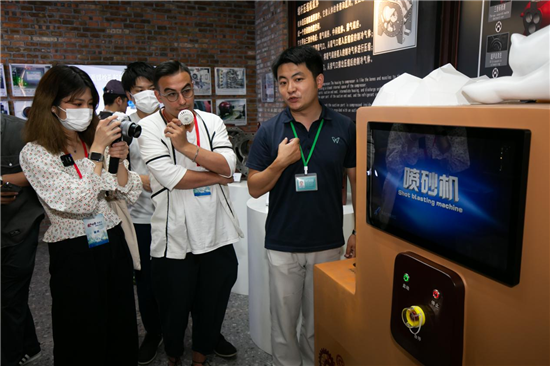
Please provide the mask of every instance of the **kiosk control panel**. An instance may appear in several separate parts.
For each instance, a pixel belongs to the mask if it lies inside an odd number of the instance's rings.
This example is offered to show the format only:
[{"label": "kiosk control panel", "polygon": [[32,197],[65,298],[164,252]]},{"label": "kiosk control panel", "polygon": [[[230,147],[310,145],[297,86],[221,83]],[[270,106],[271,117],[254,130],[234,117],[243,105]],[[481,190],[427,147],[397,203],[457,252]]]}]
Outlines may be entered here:
[{"label": "kiosk control panel", "polygon": [[464,284],[460,276],[451,270],[411,252],[397,254],[394,268],[391,322],[391,329],[392,335],[396,342],[424,365],[462,365],[464,313]]}]

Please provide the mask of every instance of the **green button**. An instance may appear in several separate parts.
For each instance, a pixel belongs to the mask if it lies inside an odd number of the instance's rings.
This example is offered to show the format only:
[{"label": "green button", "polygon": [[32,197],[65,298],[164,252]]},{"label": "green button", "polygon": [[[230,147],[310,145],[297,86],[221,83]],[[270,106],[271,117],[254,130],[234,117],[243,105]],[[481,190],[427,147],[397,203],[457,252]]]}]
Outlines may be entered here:
[{"label": "green button", "polygon": [[404,281],[407,282],[408,282],[410,278],[408,274],[406,272],[403,277]]}]

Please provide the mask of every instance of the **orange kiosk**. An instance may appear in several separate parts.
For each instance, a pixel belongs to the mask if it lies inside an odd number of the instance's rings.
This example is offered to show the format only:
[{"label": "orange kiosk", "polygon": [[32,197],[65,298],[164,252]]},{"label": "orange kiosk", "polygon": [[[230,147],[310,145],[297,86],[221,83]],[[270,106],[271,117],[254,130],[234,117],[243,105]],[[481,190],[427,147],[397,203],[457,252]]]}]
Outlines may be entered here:
[{"label": "orange kiosk", "polygon": [[385,365],[550,365],[550,106],[546,104],[505,104],[500,105],[445,107],[363,107],[357,112],[357,258],[318,265],[315,269],[315,318],[316,366]]}]

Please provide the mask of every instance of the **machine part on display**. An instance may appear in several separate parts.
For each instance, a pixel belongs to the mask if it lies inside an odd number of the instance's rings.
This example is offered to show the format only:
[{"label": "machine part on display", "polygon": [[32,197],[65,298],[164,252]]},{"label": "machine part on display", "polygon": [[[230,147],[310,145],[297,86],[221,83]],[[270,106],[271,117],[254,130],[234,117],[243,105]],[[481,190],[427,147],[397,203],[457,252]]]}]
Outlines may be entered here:
[{"label": "machine part on display", "polygon": [[[402,318],[403,322],[407,328],[409,328],[410,332],[414,335],[418,334],[420,332],[421,328],[426,322],[426,317],[423,309],[419,306],[414,305],[409,307],[402,310]],[[417,330],[413,332],[413,328],[417,328]]]},{"label": "machine part on display", "polygon": [[395,37],[400,45],[404,42],[406,37],[410,35],[412,22],[412,13],[413,5],[412,0],[408,0],[406,1],[381,1],[379,7],[378,15],[379,19],[378,35],[386,34],[389,37]]},{"label": "machine part on display", "polygon": [[232,145],[237,157],[236,170],[242,173],[244,179],[246,179],[248,172],[248,168],[246,164],[254,136],[253,133],[246,132],[237,127],[228,127],[227,130]]},{"label": "machine part on display", "polygon": [[469,84],[464,86],[462,90],[463,95],[471,102],[488,103],[498,103],[509,100],[550,100],[550,27],[547,26],[532,34],[525,36],[516,33],[511,36],[511,44],[509,56],[509,65],[513,72],[512,76],[506,76]]},{"label": "machine part on display", "polygon": [[529,2],[520,16],[523,18],[524,31],[524,35],[528,36],[529,35],[550,24],[550,1],[533,1]]}]

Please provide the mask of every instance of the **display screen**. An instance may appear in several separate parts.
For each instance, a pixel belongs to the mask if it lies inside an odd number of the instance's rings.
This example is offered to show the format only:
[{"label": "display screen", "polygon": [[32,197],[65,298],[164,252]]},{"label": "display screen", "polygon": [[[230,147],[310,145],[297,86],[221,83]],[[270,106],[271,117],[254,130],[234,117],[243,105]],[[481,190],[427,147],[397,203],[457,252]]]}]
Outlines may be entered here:
[{"label": "display screen", "polygon": [[369,122],[367,135],[367,222],[375,227],[449,259],[512,287],[519,283],[530,141],[530,131],[522,130]]}]

